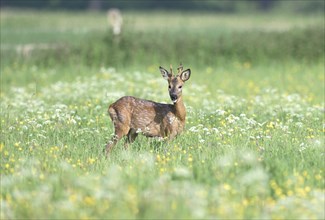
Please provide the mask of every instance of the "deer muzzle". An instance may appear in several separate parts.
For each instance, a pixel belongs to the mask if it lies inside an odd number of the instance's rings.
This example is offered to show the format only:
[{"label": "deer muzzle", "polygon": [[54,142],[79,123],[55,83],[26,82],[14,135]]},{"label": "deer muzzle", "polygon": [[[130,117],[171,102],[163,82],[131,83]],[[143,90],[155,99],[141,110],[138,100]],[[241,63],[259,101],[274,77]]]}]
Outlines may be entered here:
[{"label": "deer muzzle", "polygon": [[170,94],[170,97],[173,103],[176,103],[178,99],[178,96],[174,94]]}]

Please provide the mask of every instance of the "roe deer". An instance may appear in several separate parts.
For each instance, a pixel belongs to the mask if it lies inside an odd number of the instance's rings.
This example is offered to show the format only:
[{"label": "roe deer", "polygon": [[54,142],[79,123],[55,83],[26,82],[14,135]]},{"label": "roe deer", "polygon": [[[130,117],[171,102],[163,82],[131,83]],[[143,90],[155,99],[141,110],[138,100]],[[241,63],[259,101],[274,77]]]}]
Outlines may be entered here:
[{"label": "roe deer", "polygon": [[125,134],[127,137],[125,144],[132,143],[136,138],[139,132],[148,137],[159,137],[172,139],[184,129],[186,115],[186,111],[182,97],[182,90],[183,84],[190,78],[191,72],[190,68],[183,71],[182,63],[178,69],[178,75],[173,76],[172,66],[170,66],[170,72],[163,68],[159,67],[161,73],[164,79],[168,80],[168,85],[169,95],[173,104],[165,104],[137,98],[130,96],[125,96],[121,98],[114,103],[110,105],[108,111],[111,119],[114,125],[115,134],[106,146],[106,154],[108,155],[113,147]]},{"label": "roe deer", "polygon": [[122,15],[119,9],[115,9],[113,8],[108,10],[107,15],[108,22],[112,29],[114,35],[119,35],[121,33],[123,21]]}]

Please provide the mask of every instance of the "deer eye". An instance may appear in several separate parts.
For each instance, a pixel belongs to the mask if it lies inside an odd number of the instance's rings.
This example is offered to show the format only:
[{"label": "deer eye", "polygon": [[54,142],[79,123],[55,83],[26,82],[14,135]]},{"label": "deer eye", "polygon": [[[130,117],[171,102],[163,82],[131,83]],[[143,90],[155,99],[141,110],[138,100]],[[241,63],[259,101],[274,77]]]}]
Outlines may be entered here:
[{"label": "deer eye", "polygon": [[171,89],[171,86],[169,84],[168,88]]},{"label": "deer eye", "polygon": [[181,86],[177,87],[180,89],[183,87]]}]

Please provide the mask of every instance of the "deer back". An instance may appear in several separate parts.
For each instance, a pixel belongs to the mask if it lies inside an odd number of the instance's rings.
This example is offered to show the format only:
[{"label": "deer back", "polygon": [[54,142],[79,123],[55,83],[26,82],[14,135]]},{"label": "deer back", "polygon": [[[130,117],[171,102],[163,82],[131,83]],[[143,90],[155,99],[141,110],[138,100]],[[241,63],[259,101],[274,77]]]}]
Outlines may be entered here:
[{"label": "deer back", "polygon": [[151,137],[164,137],[169,136],[174,137],[184,129],[185,119],[183,120],[178,117],[175,105],[165,104],[137,98],[130,96],[126,96],[121,98],[114,103],[109,107],[109,112],[113,122],[119,125],[119,126],[123,125],[127,129],[132,129],[138,132],[142,133],[146,136]]}]

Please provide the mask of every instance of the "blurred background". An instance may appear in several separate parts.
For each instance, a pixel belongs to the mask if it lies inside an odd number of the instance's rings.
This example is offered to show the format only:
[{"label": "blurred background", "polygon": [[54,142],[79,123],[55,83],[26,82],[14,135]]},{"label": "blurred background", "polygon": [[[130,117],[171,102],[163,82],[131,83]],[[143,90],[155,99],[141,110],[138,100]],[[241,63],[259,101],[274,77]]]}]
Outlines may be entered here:
[{"label": "blurred background", "polygon": [[[24,84],[37,79],[26,73],[18,79],[13,79],[24,67],[33,66],[48,68],[64,73],[53,76],[53,81],[71,78],[92,73],[103,67],[114,67],[123,72],[131,72],[137,70],[156,74],[158,65],[167,66],[181,62],[197,71],[211,73],[222,71],[230,73],[247,71],[259,65],[267,68],[271,66],[280,66],[290,62],[302,64],[322,64],[324,57],[324,0],[282,1],[278,0],[204,1],[185,0],[179,1],[146,0],[132,1],[125,0],[121,1],[81,0],[68,1],[60,0],[1,0],[1,70],[5,87],[14,84]],[[13,67],[18,68],[12,75]]]},{"label": "blurred background", "polygon": [[1,0],[1,7],[22,7],[27,8],[50,9],[60,9],[83,10],[87,9],[94,10],[104,10],[111,7],[117,7],[123,9],[135,9],[148,10],[155,9],[178,10],[196,10],[220,12],[234,13],[238,12],[260,10],[264,11],[279,10],[294,12],[311,13],[320,12],[324,11],[324,0],[299,0],[295,1],[285,0],[284,1],[278,0],[242,0],[238,1],[220,0],[216,1],[210,0],[206,1],[194,0],[181,0],[175,1],[167,0],[138,0],[134,1],[130,0],[78,0],[71,1],[57,0]]},{"label": "blurred background", "polygon": [[[324,0],[282,1],[277,0],[205,1],[184,0],[180,1],[146,0],[130,1],[76,0],[72,1],[56,0],[1,0],[1,53],[5,52],[7,56],[13,56],[11,48],[23,54],[25,58],[33,52],[33,60],[43,63],[54,62],[66,62],[72,59],[97,65],[102,64],[115,66],[135,64],[139,63],[149,65],[157,62],[169,62],[181,60],[188,63],[195,62],[199,65],[213,65],[221,59],[236,59],[252,62],[263,59],[269,59],[298,58],[306,60],[313,60],[320,57],[323,53],[323,41],[324,31],[323,27],[324,5]],[[110,8],[119,9],[117,15],[106,13]],[[114,28],[121,29],[114,35]]]}]

